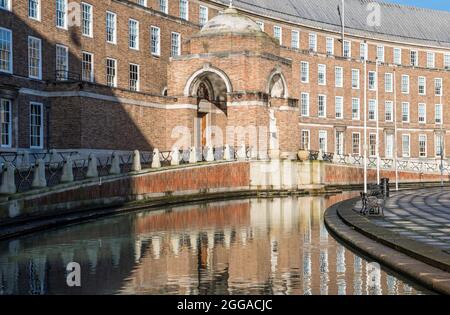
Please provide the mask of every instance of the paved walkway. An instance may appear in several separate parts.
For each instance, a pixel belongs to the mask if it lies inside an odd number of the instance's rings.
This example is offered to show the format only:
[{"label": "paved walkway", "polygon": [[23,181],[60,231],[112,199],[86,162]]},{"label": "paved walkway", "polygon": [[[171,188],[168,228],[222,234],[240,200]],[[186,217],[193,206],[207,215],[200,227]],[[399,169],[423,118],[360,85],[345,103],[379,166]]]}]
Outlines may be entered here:
[{"label": "paved walkway", "polygon": [[450,188],[437,188],[433,189],[405,191],[392,194],[386,203],[384,218],[379,218],[371,217],[370,220],[377,225],[388,229],[403,236],[440,249],[450,255]]}]

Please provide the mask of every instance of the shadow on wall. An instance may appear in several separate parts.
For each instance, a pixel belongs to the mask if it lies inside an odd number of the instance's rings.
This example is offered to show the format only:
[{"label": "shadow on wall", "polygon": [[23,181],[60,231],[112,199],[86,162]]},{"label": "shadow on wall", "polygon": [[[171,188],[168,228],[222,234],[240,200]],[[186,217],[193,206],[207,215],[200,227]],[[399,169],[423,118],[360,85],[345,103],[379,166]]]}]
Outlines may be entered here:
[{"label": "shadow on wall", "polygon": [[[166,145],[161,135],[165,134],[163,110],[127,104],[120,101],[124,98],[139,102],[166,103],[169,98],[165,97],[113,88],[95,82],[106,82],[106,48],[98,47],[98,43],[84,47],[80,27],[69,27],[68,31],[58,30],[51,24],[51,31],[46,32],[49,28],[47,21],[37,22],[30,19],[25,20],[13,12],[0,10],[0,27],[12,30],[13,52],[13,74],[0,73],[0,98],[11,100],[12,113],[11,124],[11,147],[15,149],[27,149],[31,147],[30,132],[30,102],[37,102],[43,104],[43,141],[40,145],[42,149],[81,149],[134,150],[151,151],[156,147],[160,148]],[[42,50],[42,79],[29,79],[29,54],[28,43],[31,37],[40,38]],[[93,83],[87,81],[89,76],[82,77],[82,54],[84,50],[94,52],[94,68],[97,76],[93,76]],[[57,69],[57,50],[64,53],[64,48],[57,45],[63,45],[68,48],[69,69]],[[119,75],[126,75],[123,70]],[[85,97],[89,95],[96,97]]]}]

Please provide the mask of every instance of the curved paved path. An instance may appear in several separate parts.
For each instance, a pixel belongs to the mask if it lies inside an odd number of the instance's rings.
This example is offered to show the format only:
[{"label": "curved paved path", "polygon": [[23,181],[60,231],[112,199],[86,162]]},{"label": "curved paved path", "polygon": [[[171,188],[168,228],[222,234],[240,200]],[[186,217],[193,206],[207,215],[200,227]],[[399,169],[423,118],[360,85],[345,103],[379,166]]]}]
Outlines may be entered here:
[{"label": "curved paved path", "polygon": [[437,188],[431,189],[403,191],[392,194],[385,204],[385,218],[371,217],[370,220],[377,225],[388,229],[403,236],[425,244],[431,246],[438,248],[446,253],[450,254],[450,188]]}]

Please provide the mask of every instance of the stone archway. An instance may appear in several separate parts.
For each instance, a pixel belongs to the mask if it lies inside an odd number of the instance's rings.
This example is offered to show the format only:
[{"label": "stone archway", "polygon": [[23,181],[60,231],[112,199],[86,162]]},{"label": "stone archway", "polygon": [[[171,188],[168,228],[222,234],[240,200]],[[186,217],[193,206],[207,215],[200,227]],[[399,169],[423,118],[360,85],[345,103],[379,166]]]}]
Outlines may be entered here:
[{"label": "stone archway", "polygon": [[211,135],[207,134],[208,127],[214,125],[214,117],[221,116],[227,117],[227,106],[228,94],[232,92],[232,85],[227,75],[221,70],[205,65],[204,67],[193,74],[188,80],[185,87],[184,94],[185,96],[196,99],[196,103],[198,107],[197,112],[197,116],[195,122],[195,137],[196,147],[210,145]]}]

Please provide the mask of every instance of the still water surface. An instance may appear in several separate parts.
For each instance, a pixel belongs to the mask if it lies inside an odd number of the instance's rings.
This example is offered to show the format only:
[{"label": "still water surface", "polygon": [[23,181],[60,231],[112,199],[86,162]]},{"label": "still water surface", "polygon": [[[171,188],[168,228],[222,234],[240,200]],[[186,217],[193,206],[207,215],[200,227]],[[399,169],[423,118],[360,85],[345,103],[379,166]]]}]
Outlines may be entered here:
[{"label": "still water surface", "polygon": [[[378,274],[371,271],[367,261],[338,243],[327,232],[323,219],[325,209],[346,196],[339,195],[328,197],[294,197],[275,199],[254,199],[218,202],[201,205],[192,205],[156,211],[145,211],[120,215],[50,231],[39,233],[0,243],[0,294],[231,294],[421,294],[427,292],[383,270]],[[66,283],[66,267],[71,261],[81,264],[81,288],[69,288]]]}]

